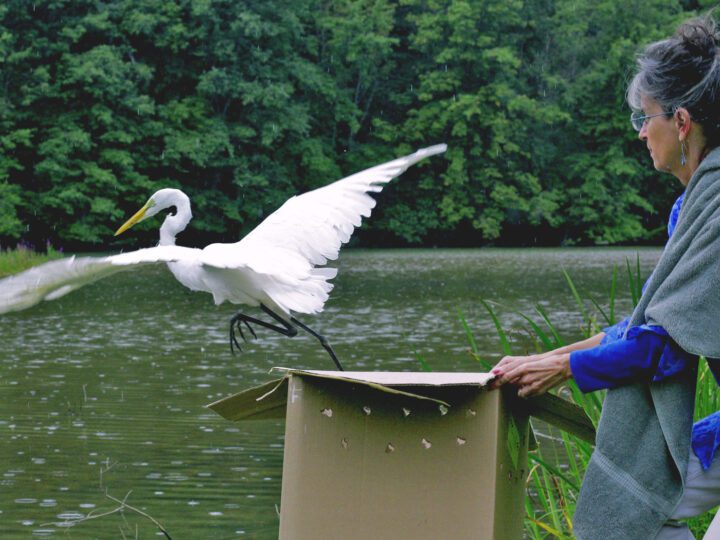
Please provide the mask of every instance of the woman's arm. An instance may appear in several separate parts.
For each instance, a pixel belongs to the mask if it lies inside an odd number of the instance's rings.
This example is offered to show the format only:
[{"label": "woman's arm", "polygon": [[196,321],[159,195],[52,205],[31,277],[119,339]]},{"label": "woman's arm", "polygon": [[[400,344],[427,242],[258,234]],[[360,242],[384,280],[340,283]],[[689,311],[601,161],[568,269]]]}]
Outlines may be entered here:
[{"label": "woman's arm", "polygon": [[695,356],[682,350],[661,326],[643,326],[630,328],[627,339],[621,339],[594,346],[593,343],[599,343],[597,335],[587,340],[534,357],[506,357],[493,371],[497,376],[493,386],[511,383],[519,386],[519,395],[524,397],[542,393],[572,377],[583,392],[614,388],[644,379],[659,381],[683,371]]},{"label": "woman's arm", "polygon": [[604,331],[584,340],[570,344],[548,352],[540,354],[539,357],[570,353],[575,351],[589,349],[593,348],[600,344],[605,335]]},{"label": "woman's arm", "polygon": [[576,351],[590,349],[600,344],[605,334],[601,332],[590,338],[537,355],[523,356],[506,356],[493,368],[492,372],[496,377],[492,384],[493,389],[507,383],[515,384],[519,386],[518,396],[525,397],[542,393],[572,377],[570,366],[570,353]]}]

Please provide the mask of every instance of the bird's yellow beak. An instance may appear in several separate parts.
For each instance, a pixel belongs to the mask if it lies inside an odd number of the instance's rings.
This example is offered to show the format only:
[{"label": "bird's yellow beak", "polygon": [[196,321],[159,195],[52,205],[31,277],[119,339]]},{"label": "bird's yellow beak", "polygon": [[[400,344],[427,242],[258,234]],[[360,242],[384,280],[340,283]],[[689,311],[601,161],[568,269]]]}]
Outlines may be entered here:
[{"label": "bird's yellow beak", "polygon": [[114,234],[115,237],[121,234],[125,231],[144,219],[145,219],[147,211],[154,205],[154,201],[149,200],[144,206],[122,225]]}]

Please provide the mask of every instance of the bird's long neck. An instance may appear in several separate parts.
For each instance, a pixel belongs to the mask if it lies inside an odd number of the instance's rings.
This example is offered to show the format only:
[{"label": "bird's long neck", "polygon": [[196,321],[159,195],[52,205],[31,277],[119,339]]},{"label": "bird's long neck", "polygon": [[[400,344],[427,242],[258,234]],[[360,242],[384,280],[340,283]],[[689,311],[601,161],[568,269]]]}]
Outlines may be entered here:
[{"label": "bird's long neck", "polygon": [[175,214],[168,214],[163,223],[160,229],[160,236],[159,245],[174,245],[177,234],[183,231],[192,217],[189,198],[181,193],[182,197],[178,197],[173,203],[176,208]]}]

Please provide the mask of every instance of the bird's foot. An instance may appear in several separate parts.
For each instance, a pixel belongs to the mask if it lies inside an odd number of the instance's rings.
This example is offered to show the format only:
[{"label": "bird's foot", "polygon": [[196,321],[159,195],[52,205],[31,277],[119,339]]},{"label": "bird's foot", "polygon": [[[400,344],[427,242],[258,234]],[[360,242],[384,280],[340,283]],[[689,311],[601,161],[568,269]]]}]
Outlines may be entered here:
[{"label": "bird's foot", "polygon": [[235,355],[235,350],[242,352],[242,348],[236,336],[235,331],[235,326],[234,322],[230,322],[230,329],[229,333],[231,354]]},{"label": "bird's foot", "polygon": [[247,321],[241,318],[234,318],[230,322],[230,341],[231,353],[235,355],[235,350],[242,353],[242,348],[240,342],[237,337],[238,332],[243,342],[248,342],[248,339],[245,335],[243,328],[243,323],[255,339],[257,339],[257,334]]}]

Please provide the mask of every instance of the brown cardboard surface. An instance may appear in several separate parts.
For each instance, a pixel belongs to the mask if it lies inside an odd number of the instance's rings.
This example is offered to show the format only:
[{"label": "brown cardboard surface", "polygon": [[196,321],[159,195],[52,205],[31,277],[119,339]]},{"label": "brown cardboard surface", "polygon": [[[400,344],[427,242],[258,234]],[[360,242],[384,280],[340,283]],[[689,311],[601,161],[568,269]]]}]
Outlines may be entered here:
[{"label": "brown cardboard surface", "polygon": [[[508,447],[508,412],[502,393],[477,388],[459,393],[448,409],[431,402],[413,400],[401,395],[380,392],[366,385],[295,375],[290,376],[281,507],[280,539],[439,539],[521,539],[528,422],[526,415],[513,415],[513,424],[519,435],[517,448]],[[512,452],[518,467],[513,465]]]},{"label": "brown cardboard surface", "polygon": [[376,384],[390,387],[401,386],[470,386],[474,385],[482,387],[487,385],[495,377],[492,373],[474,372],[376,372],[344,371],[304,370],[276,367],[271,371],[276,371],[322,377],[328,377],[339,380],[351,380],[363,383]]}]

